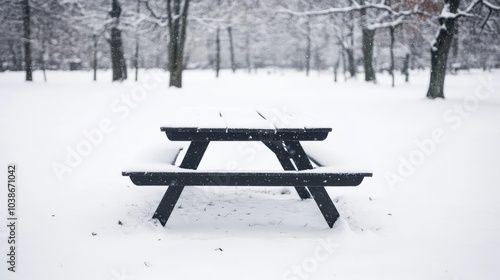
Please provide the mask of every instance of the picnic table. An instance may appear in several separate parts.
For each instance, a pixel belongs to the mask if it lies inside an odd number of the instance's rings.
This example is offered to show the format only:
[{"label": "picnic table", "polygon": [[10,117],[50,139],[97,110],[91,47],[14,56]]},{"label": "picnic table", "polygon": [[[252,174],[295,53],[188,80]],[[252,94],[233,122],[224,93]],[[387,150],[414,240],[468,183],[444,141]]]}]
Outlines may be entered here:
[{"label": "picnic table", "polygon": [[[170,141],[190,141],[189,146],[179,166],[174,165],[182,149],[176,148],[156,148],[139,156],[133,163],[122,172],[122,176],[129,176],[134,185],[143,186],[160,185],[169,186],[153,216],[165,226],[185,186],[293,186],[301,199],[314,199],[330,228],[339,217],[339,213],[326,191],[324,186],[358,186],[365,177],[372,177],[370,172],[339,172],[333,167],[321,167],[321,159],[311,159],[301,145],[301,141],[323,141],[333,129],[307,115],[296,112],[292,113],[273,110],[198,108],[178,110],[160,128],[166,135]],[[207,148],[212,141],[260,141],[275,154],[284,171],[263,171],[196,170]],[[313,167],[313,161],[317,167]]]}]

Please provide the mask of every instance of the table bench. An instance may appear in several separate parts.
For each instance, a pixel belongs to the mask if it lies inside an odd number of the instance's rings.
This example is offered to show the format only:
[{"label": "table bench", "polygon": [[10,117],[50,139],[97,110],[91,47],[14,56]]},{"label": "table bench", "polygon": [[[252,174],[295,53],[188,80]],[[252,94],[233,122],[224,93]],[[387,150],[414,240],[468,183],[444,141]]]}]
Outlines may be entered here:
[{"label": "table bench", "polygon": [[[169,186],[153,216],[165,226],[185,186],[294,186],[301,199],[314,198],[328,225],[332,228],[339,215],[324,186],[357,186],[367,177],[373,176],[368,172],[341,172],[332,167],[314,167],[299,141],[323,141],[332,129],[304,115],[264,110],[194,109],[184,109],[173,114],[161,128],[170,141],[191,141],[179,166],[175,165],[182,148],[171,148],[168,143],[161,147],[151,149],[141,154],[122,172],[122,176],[129,176],[134,185],[143,186],[165,185]],[[196,170],[208,146],[211,141],[260,141],[276,155],[284,171],[256,171]]]}]

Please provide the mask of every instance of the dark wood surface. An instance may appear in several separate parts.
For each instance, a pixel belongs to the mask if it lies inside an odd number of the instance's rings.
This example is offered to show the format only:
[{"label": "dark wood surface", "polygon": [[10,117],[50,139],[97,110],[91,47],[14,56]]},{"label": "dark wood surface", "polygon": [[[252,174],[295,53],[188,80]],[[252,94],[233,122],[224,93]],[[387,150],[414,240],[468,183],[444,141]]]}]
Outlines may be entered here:
[{"label": "dark wood surface", "polygon": [[[157,218],[164,227],[173,210],[183,190],[184,186],[180,185],[175,186],[177,187],[169,187],[164,195],[153,216],[153,218]],[[183,159],[180,167],[188,169],[197,169],[200,162],[208,146],[209,142],[192,141]],[[140,181],[145,182],[145,180],[149,180],[149,182],[161,182],[160,178],[148,177],[150,178],[140,177],[138,178],[131,174],[129,175],[133,183],[140,186]]]},{"label": "dark wood surface", "polygon": [[301,130],[262,130],[258,129],[238,130],[206,129],[192,129],[169,127],[162,127],[161,130],[165,132],[169,140],[174,141],[320,141],[325,140],[332,128]]},{"label": "dark wood surface", "polygon": [[175,186],[236,186],[308,186],[308,189],[326,186],[356,186],[360,184],[365,177],[371,177],[371,173],[323,173],[286,171],[266,172],[230,172],[200,171],[165,172],[152,172],[146,173],[142,172],[134,173],[124,173],[123,176],[129,176],[135,185],[148,185],[152,186],[156,185]]},{"label": "dark wood surface", "polygon": [[[290,171],[295,171],[296,169],[291,160],[289,154],[284,145],[284,142],[277,142],[263,141],[264,145],[265,145],[275,154],[283,169]],[[302,186],[294,186],[297,192],[302,200],[311,198],[310,194],[306,187]]]},{"label": "dark wood surface", "polygon": [[[340,216],[338,211],[323,186],[329,186],[323,182],[312,182],[308,186],[309,191],[312,195],[330,228],[332,228],[335,222]],[[314,169],[308,157],[300,143],[295,141],[286,141],[283,143],[295,164],[298,170],[303,170]],[[371,177],[371,174],[365,173],[355,173],[353,174],[344,174],[338,179],[338,183],[344,186],[356,186],[360,184],[364,177]]]},{"label": "dark wood surface", "polygon": [[218,109],[207,109],[200,112],[182,111],[174,112],[165,122],[160,128],[167,136],[172,141],[320,141],[325,140],[332,128],[320,121],[300,113],[293,113],[268,110],[258,110],[244,109],[240,110]]}]

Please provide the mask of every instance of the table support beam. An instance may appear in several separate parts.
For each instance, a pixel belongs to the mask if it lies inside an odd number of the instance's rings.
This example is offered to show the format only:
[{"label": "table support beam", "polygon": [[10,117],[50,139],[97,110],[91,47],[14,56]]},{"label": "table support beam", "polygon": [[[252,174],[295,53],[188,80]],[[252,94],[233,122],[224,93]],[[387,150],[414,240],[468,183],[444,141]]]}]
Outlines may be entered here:
[{"label": "table support beam", "polygon": [[[275,154],[278,159],[284,170],[295,171],[296,169],[292,162],[289,154],[286,150],[283,142],[279,141],[262,141],[264,144],[266,146]],[[302,200],[312,198],[306,187],[294,187]]]},{"label": "table support beam", "polygon": [[[156,210],[153,216],[154,219],[158,219],[163,226],[165,226],[183,190],[184,186],[169,186],[161,201]],[[184,157],[180,166],[181,168],[190,169],[197,169],[202,158],[208,146],[209,141],[192,141]]]},{"label": "table support beam", "polygon": [[[324,217],[328,224],[331,229],[335,222],[340,216],[336,208],[324,187],[311,187],[308,188]],[[299,141],[285,141],[285,145],[287,150],[295,164],[298,170],[314,169],[308,157]]]}]

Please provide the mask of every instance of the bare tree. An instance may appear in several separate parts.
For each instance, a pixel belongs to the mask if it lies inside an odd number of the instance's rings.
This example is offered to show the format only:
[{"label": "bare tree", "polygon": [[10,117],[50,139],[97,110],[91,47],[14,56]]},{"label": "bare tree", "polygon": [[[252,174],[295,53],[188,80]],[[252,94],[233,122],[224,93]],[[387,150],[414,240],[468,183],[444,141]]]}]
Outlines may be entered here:
[{"label": "bare tree", "polygon": [[219,77],[220,65],[220,58],[221,60],[220,53],[220,29],[221,28],[217,27],[216,34],[216,50],[215,65],[216,77]]},{"label": "bare tree", "polygon": [[170,75],[169,82],[169,86],[172,86],[180,88],[182,87],[182,76],[184,68],[184,52],[187,33],[187,23],[190,0],[166,0],[166,16],[162,13],[157,13],[151,4],[151,0],[145,0],[146,7],[150,14],[156,20],[156,24],[161,27],[164,27],[165,19],[166,17],[166,25],[168,29],[168,68]]},{"label": "bare tree", "polygon": [[[361,19],[362,35],[362,48],[365,78],[365,81],[371,82],[376,82],[376,76],[375,71],[373,65],[373,51],[374,45],[375,29],[368,26],[367,11],[368,8],[360,8]],[[365,1],[362,3],[364,4],[367,2]]]},{"label": "bare tree", "polygon": [[250,49],[251,51],[250,42],[250,36],[249,32],[247,32],[245,38],[246,53],[245,54],[246,65],[248,73],[251,73],[252,66],[251,65],[251,58]]},{"label": "bare tree", "polygon": [[485,6],[489,11],[488,15],[484,20],[485,24],[488,21],[489,17],[493,11],[500,11],[500,6],[493,5],[487,1],[479,0],[475,0],[470,3],[464,11],[459,10],[460,6],[460,0],[445,0],[445,4],[441,13],[438,18],[439,24],[439,29],[431,45],[431,74],[429,87],[426,95],[428,99],[440,98],[444,98],[444,84],[446,72],[448,55],[457,27],[457,22],[459,18],[473,16],[474,9],[478,6]]},{"label": "bare tree", "polygon": [[[216,38],[215,42],[216,46],[215,63],[215,67],[216,77],[220,77],[219,76],[221,61],[221,55],[220,50],[221,52],[220,43],[221,43],[220,38],[220,25],[221,24],[217,23],[216,34]],[[218,7],[217,11],[218,17],[220,17],[221,7],[221,0],[217,0],[217,7]]]},{"label": "bare tree", "polygon": [[[139,29],[138,25],[139,25],[137,22],[135,33],[136,38],[135,51],[134,61],[135,73],[135,81],[138,81],[139,60]],[[138,17],[140,14],[140,7],[141,1],[139,0],[137,0],[137,4],[136,11]]]},{"label": "bare tree", "polygon": [[33,69],[32,69],[31,44],[31,21],[30,17],[31,17],[30,5],[29,0],[22,0],[22,9],[23,11],[22,16],[23,20],[24,40],[24,53],[25,61],[26,81],[33,81],[32,73]]},{"label": "bare tree", "polygon": [[236,64],[234,52],[233,35],[232,27],[230,26],[227,27],[227,28],[229,43],[230,54],[231,66],[232,72],[235,73],[236,71]]},{"label": "bare tree", "polygon": [[167,0],[167,7],[168,25],[170,38],[168,48],[169,66],[170,78],[169,85],[180,88],[182,87],[183,60],[184,56],[184,50],[186,38],[187,16],[188,16],[189,4],[190,0]]},{"label": "bare tree", "polygon": [[306,20],[306,35],[305,33],[306,39],[306,45],[305,60],[306,76],[309,76],[310,67],[311,55],[311,18],[308,16]]},{"label": "bare tree", "polygon": [[[416,14],[420,14],[419,5],[414,5],[413,9],[399,11],[383,2],[379,3],[373,3],[366,0],[362,0],[361,4],[355,0],[351,0],[352,5],[343,7],[332,7],[321,10],[311,10],[304,12],[293,11],[281,8],[280,12],[284,12],[299,16],[307,17],[316,16],[321,16],[346,13],[351,17],[351,23],[354,22],[353,12],[357,12],[361,15],[362,41],[362,49],[365,74],[365,80],[371,82],[376,82],[376,77],[373,65],[373,54],[375,31],[381,28],[394,27],[402,23],[405,18]],[[346,48],[346,51],[348,59],[351,76],[355,75],[354,54],[353,50]],[[405,8],[405,6],[398,5],[398,8]],[[370,15],[370,12],[374,13],[376,16]]]},{"label": "bare tree", "polygon": [[113,21],[110,32],[110,38],[109,42],[111,50],[112,72],[112,81],[122,81],[127,79],[127,68],[125,59],[124,54],[122,38],[121,34],[121,30],[118,28],[120,20],[120,16],[122,12],[121,6],[118,0],[112,0],[112,8],[109,14]]}]

